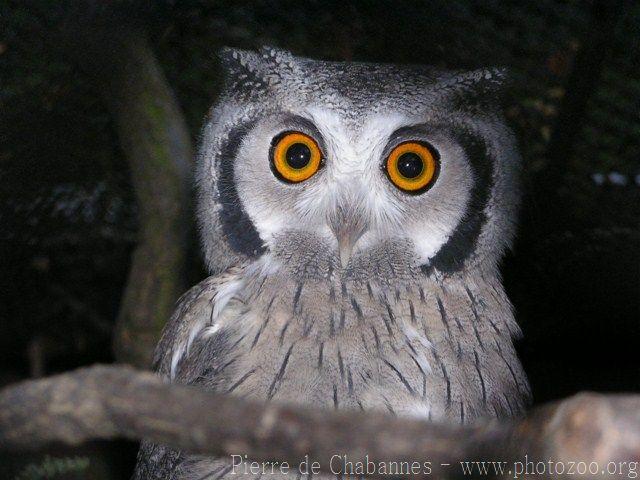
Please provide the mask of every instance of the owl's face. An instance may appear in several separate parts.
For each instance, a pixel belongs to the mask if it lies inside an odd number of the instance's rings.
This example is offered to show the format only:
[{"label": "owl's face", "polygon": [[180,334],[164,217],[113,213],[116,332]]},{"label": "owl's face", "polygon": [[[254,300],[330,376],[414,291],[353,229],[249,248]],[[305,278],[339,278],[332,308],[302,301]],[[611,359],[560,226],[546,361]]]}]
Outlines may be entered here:
[{"label": "owl's face", "polygon": [[460,220],[468,203],[474,175],[463,148],[448,131],[402,115],[398,112],[371,113],[368,117],[352,121],[337,109],[329,108],[319,104],[301,105],[298,111],[269,115],[259,120],[239,147],[234,168],[234,174],[239,197],[258,234],[269,250],[278,252],[281,241],[287,243],[293,233],[299,240],[305,238],[309,246],[322,246],[336,255],[342,267],[367,250],[384,243],[396,243],[411,249],[410,256],[421,264],[426,263],[442,246]]},{"label": "owl's face", "polygon": [[495,98],[501,75],[497,70],[455,74],[411,67],[320,62],[293,57],[288,53],[265,48],[262,54],[232,50],[222,54],[228,72],[227,89],[211,116],[200,157],[200,215],[203,239],[211,267],[215,270],[240,261],[268,255],[273,260],[307,273],[313,263],[321,275],[336,269],[362,275],[374,270],[374,264],[385,260],[403,271],[454,271],[477,263],[493,265],[509,240],[516,198],[513,174],[517,159],[510,134],[499,117]]}]

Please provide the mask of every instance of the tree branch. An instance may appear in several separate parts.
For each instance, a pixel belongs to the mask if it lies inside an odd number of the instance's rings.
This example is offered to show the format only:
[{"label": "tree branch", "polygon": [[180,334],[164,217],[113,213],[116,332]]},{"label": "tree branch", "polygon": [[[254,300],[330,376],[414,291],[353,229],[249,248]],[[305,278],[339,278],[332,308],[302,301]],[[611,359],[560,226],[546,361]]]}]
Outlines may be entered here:
[{"label": "tree branch", "polygon": [[133,254],[128,278],[114,334],[114,348],[117,359],[142,368],[150,368],[154,348],[180,294],[185,290],[184,275],[189,227],[189,185],[192,148],[185,121],[179,106],[144,35],[133,30],[120,34],[119,42],[113,41],[107,45],[118,52],[108,66],[113,70],[105,78],[105,98],[114,118],[120,142],[131,169],[131,176],[139,211],[139,241]]},{"label": "tree branch", "polygon": [[340,467],[340,462],[331,462],[332,455],[346,455],[353,462],[368,460],[374,462],[431,462],[432,472],[450,478],[462,476],[458,462],[465,460],[525,461],[530,461],[597,462],[603,467],[610,461],[640,461],[640,396],[584,394],[537,409],[524,419],[507,422],[489,421],[466,427],[439,424],[372,413],[316,410],[275,404],[263,404],[203,391],[191,387],[168,384],[154,374],[137,371],[127,367],[96,366],[48,378],[23,382],[0,391],[0,448],[7,450],[39,448],[55,442],[78,444],[87,440],[119,438],[146,439],[191,452],[221,456],[240,454],[257,461],[287,461],[293,468],[308,453],[310,462],[317,461],[325,473]]},{"label": "tree branch", "polygon": [[53,9],[58,20],[56,42],[93,81],[111,114],[118,139],[129,168],[138,211],[138,235],[114,333],[114,351],[117,360],[142,368],[150,368],[154,348],[179,296],[186,288],[184,275],[187,257],[188,235],[190,231],[190,190],[193,149],[187,126],[179,104],[148,41],[145,28],[157,16],[158,2],[140,1],[105,2],[94,0],[84,0]]}]

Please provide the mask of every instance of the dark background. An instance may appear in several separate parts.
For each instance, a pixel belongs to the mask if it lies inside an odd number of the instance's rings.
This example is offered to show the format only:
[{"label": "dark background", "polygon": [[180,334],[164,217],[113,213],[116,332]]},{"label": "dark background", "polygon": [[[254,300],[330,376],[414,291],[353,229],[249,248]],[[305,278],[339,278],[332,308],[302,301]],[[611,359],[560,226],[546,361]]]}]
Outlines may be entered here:
[{"label": "dark background", "polygon": [[[512,70],[513,87],[505,107],[507,118],[517,133],[524,159],[524,200],[517,243],[502,265],[505,283],[525,335],[518,347],[538,404],[583,390],[640,392],[640,6],[639,2],[443,0],[429,1],[229,1],[117,3],[115,8],[97,8],[93,2],[0,2],[0,312],[0,386],[18,380],[53,373],[97,362],[113,362],[113,326],[118,313],[140,224],[127,150],[118,134],[109,100],[95,74],[109,77],[109,68],[100,69],[101,56],[76,40],[94,33],[130,28],[143,32],[181,109],[194,144],[206,112],[217,96],[219,73],[214,52],[224,45],[254,48],[267,44],[290,49],[296,54],[326,59],[428,64],[458,69],[503,64]],[[137,446],[125,443],[50,452],[56,458],[77,458],[80,478],[126,478]],[[190,240],[183,285],[191,285],[204,276],[195,240]],[[56,478],[19,467],[11,466],[13,478]],[[38,466],[56,463],[37,456],[20,460]]]}]

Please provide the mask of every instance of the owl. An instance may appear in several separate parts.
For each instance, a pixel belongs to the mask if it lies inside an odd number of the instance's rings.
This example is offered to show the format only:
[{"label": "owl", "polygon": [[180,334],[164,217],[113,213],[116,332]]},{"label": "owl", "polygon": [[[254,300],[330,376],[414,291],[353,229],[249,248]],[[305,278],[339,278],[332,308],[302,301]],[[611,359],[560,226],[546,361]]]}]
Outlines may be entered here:
[{"label": "owl", "polygon": [[[501,282],[497,263],[512,240],[519,196],[517,180],[520,162],[513,136],[501,115],[499,101],[505,75],[503,70],[446,71],[425,67],[319,61],[297,57],[286,51],[266,47],[259,51],[225,49],[220,53],[226,84],[204,127],[197,168],[199,228],[210,276],[183,296],[158,345],[154,366],[170,381],[265,402],[284,402],[328,409],[372,410],[394,415],[465,424],[483,416],[504,417],[521,414],[531,394],[512,342],[520,333]],[[143,442],[134,479],[222,479],[237,474],[231,461],[188,454]]]}]

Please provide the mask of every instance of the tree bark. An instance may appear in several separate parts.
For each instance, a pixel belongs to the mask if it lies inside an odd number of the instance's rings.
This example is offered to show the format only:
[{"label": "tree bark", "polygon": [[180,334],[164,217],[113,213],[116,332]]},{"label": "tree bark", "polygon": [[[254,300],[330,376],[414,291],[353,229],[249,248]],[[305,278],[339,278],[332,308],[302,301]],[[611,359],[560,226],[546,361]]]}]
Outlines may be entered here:
[{"label": "tree bark", "polygon": [[110,55],[115,62],[108,65],[112,70],[106,77],[104,97],[113,115],[121,145],[130,166],[132,181],[138,205],[139,239],[132,257],[130,270],[120,309],[114,334],[114,349],[117,360],[148,369],[161,330],[171,314],[176,300],[185,289],[184,274],[189,226],[189,173],[192,154],[191,141],[180,109],[143,34],[133,31],[120,35],[117,55]]},{"label": "tree bark", "polygon": [[[459,462],[479,460],[513,462],[597,462],[602,469],[610,462],[640,461],[640,396],[584,394],[537,409],[524,419],[508,421],[489,420],[469,426],[455,426],[392,417],[378,413],[322,410],[253,402],[165,382],[154,374],[123,367],[96,366],[40,380],[26,381],[0,391],[0,450],[33,449],[57,442],[74,445],[88,440],[124,437],[138,440],[143,438],[189,452],[221,456],[244,455],[255,461],[285,461],[295,469],[307,454],[310,462],[318,461],[321,472],[335,473],[341,462],[330,462],[333,455],[346,455],[351,462],[368,461],[378,464],[394,462],[431,462],[429,474],[423,469],[414,475],[401,474],[396,477],[440,475],[445,478],[463,477]],[[371,477],[384,476],[377,469]]]},{"label": "tree bark", "polygon": [[148,26],[161,21],[162,2],[146,0],[129,0],[114,2],[95,0],[81,0],[72,2],[33,4],[28,10],[42,29],[33,33],[35,41],[46,42],[54,54],[62,54],[76,65],[79,71],[91,78],[111,113],[121,148],[129,166],[138,209],[138,236],[115,328],[113,343],[116,360],[148,369],[161,330],[171,314],[176,300],[186,289],[184,274],[187,252],[187,236],[190,231],[190,173],[193,153],[190,136],[182,112],[161,70],[145,33]]}]

